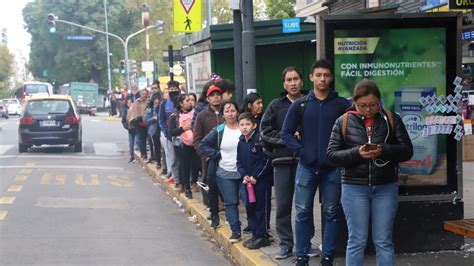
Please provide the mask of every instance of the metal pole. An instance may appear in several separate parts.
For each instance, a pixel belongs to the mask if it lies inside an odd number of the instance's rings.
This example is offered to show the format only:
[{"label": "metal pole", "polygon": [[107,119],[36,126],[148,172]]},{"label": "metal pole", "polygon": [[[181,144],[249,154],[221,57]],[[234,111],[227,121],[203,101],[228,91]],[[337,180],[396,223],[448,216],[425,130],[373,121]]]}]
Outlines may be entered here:
[{"label": "metal pole", "polygon": [[174,79],[174,74],[172,70],[173,66],[173,47],[174,46],[170,45],[168,47],[168,57],[169,67],[169,71],[170,81],[173,81]]},{"label": "metal pole", "polygon": [[108,24],[107,5],[107,0],[104,0],[104,4],[105,22],[106,39],[106,43],[107,61],[107,65],[108,83],[108,89],[111,90],[111,76],[110,59],[109,40],[108,28]]},{"label": "metal pole", "polygon": [[253,0],[242,0],[243,7],[242,10],[243,20],[242,18],[243,25],[242,38],[243,78],[243,95],[247,95],[250,91],[255,90],[256,92],[256,71],[255,48],[254,32],[253,9]]},{"label": "metal pole", "polygon": [[233,27],[234,49],[234,65],[235,71],[234,79],[235,77],[236,96],[236,100],[239,106],[243,103],[244,94],[242,86],[243,77],[242,74],[242,21],[241,14],[240,10],[233,10]]},{"label": "metal pole", "polygon": [[208,0],[206,1],[207,7],[207,26],[209,27],[212,23],[212,0]]}]

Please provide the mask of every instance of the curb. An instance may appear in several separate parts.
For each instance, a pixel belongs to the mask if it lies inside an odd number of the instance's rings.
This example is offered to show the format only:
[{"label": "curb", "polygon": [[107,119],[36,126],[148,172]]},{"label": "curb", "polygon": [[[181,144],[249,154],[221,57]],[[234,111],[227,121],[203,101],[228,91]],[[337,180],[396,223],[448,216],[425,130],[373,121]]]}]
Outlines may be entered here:
[{"label": "curb", "polygon": [[259,250],[249,250],[243,246],[243,241],[233,244],[228,241],[231,234],[230,229],[222,219],[220,221],[221,227],[214,229],[210,226],[210,223],[207,219],[207,214],[208,212],[205,205],[198,199],[187,199],[184,195],[184,193],[178,193],[173,190],[174,185],[169,185],[160,177],[161,171],[156,169],[154,164],[146,164],[145,162],[140,156],[140,152],[135,152],[135,157],[143,168],[150,176],[151,180],[154,182],[160,183],[163,190],[169,193],[172,197],[176,197],[183,205],[184,210],[189,214],[196,216],[197,220],[205,231],[227,252],[228,252],[238,265],[269,265],[278,265],[269,257],[264,253]]}]

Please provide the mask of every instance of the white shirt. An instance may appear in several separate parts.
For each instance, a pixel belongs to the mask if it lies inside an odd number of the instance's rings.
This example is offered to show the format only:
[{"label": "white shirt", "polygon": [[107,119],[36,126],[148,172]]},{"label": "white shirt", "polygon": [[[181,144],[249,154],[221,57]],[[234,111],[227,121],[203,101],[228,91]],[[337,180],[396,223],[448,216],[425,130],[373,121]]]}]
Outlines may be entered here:
[{"label": "white shirt", "polygon": [[220,151],[222,159],[220,160],[219,165],[221,168],[227,171],[237,171],[237,167],[236,163],[237,157],[237,148],[239,140],[241,133],[239,129],[231,129],[226,125],[223,133],[223,137],[220,148]]}]

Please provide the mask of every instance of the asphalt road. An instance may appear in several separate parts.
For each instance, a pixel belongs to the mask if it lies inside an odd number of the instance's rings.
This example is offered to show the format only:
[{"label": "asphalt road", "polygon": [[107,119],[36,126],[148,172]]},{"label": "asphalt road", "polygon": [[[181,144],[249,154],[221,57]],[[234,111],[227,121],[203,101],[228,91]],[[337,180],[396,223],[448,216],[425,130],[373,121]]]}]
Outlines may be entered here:
[{"label": "asphalt road", "polygon": [[57,264],[98,265],[226,265],[231,264],[223,252],[208,240],[201,230],[192,224],[187,217],[168,196],[162,193],[160,188],[154,185],[138,164],[127,163],[127,157],[124,153],[127,146],[127,135],[119,122],[106,121],[105,117],[91,117],[83,115],[83,153],[74,153],[72,149],[65,146],[33,147],[28,153],[18,154],[17,136],[18,118],[0,119],[0,264],[25,264],[46,265]]}]

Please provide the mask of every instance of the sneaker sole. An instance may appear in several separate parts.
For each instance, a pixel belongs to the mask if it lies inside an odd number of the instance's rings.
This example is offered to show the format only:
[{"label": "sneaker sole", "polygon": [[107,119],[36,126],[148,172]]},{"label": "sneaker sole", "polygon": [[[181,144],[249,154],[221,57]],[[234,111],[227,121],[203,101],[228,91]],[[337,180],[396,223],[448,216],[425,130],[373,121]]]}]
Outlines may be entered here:
[{"label": "sneaker sole", "polygon": [[230,239],[229,242],[232,243],[236,243],[240,242],[241,239]]}]

